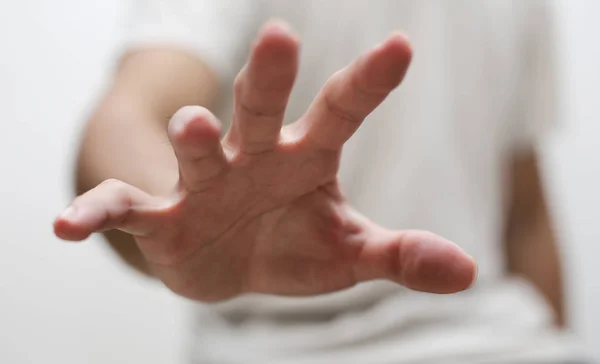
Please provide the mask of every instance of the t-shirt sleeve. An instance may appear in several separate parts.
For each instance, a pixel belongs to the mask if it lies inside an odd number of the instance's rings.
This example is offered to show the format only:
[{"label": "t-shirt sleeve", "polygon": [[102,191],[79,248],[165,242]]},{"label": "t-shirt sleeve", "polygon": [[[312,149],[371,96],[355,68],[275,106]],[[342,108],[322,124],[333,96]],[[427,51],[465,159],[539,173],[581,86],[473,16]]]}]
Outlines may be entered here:
[{"label": "t-shirt sleeve", "polygon": [[524,28],[522,44],[520,81],[514,131],[512,137],[510,151],[518,153],[536,146],[540,139],[557,126],[561,119],[562,109],[559,84],[561,80],[557,50],[560,40],[557,33],[554,9],[551,2],[542,0],[543,1],[524,1],[527,10],[524,14]]},{"label": "t-shirt sleeve", "polygon": [[180,49],[199,57],[221,77],[230,78],[237,73],[244,61],[249,44],[255,34],[260,22],[257,1],[249,0],[133,0],[126,26],[123,46],[125,51],[134,49],[161,46]]}]

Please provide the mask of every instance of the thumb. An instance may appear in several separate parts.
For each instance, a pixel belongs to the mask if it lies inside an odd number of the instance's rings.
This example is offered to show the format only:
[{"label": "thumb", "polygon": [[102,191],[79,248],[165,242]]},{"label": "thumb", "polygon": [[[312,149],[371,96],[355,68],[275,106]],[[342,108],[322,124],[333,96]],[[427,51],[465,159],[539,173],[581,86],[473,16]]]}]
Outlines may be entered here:
[{"label": "thumb", "polygon": [[150,235],[156,225],[150,219],[144,218],[144,212],[150,212],[153,206],[157,206],[158,199],[147,194],[137,188],[120,181],[112,179],[103,182],[93,189],[76,198],[71,205],[64,210],[54,222],[54,233],[61,239],[73,241],[80,241],[85,239],[95,232],[99,232],[111,229],[118,229],[134,235],[143,236]]},{"label": "thumb", "polygon": [[355,273],[358,280],[363,281],[377,279],[386,279],[394,281],[416,291],[445,294],[458,292],[470,288],[476,280],[478,270],[476,261],[467,254],[457,245],[437,235],[423,231],[411,230],[396,232],[382,230],[373,233],[371,237],[365,244],[356,262]]}]

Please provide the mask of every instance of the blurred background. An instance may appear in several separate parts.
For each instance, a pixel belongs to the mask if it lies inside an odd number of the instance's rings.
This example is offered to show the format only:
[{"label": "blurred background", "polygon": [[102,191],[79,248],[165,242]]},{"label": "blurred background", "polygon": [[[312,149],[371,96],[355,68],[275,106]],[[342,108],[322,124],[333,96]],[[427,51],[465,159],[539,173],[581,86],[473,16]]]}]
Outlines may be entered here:
[{"label": "blurred background", "polygon": [[[120,264],[97,237],[81,245],[66,244],[53,237],[51,225],[54,216],[69,202],[74,141],[85,117],[104,86],[116,55],[128,2],[120,0],[87,1],[77,0],[22,0],[4,3],[0,12],[0,132],[0,195],[0,362],[13,364],[36,363],[180,363],[185,357],[186,304],[158,285],[136,275]],[[566,105],[563,126],[544,146],[544,167],[561,238],[567,271],[567,288],[572,326],[581,337],[593,358],[600,361],[600,230],[598,207],[600,202],[600,43],[597,38],[600,33],[600,1],[594,0],[559,0],[560,22],[564,46],[562,63],[565,74],[563,92]]]}]

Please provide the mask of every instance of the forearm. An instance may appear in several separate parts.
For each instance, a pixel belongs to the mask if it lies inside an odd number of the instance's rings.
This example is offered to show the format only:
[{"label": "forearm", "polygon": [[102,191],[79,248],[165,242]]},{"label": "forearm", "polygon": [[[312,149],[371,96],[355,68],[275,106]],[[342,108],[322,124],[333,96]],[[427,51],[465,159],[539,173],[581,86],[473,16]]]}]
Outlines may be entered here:
[{"label": "forearm", "polygon": [[176,179],[176,161],[168,144],[168,140],[162,126],[159,115],[151,112],[138,100],[126,94],[122,95],[113,90],[101,104],[96,112],[89,122],[84,132],[78,158],[77,171],[77,180],[78,194],[94,187],[105,179],[114,178],[122,180],[151,193],[157,193],[164,192],[163,188]]},{"label": "forearm", "polygon": [[565,324],[565,313],[563,289],[563,280],[559,250],[548,218],[543,216],[537,216],[529,225],[514,229],[513,233],[508,236],[507,246],[508,268],[509,272],[527,279],[543,294],[554,310],[556,315],[556,324],[562,328]]},{"label": "forearm", "polygon": [[512,167],[511,205],[506,235],[506,254],[509,273],[519,275],[530,281],[540,291],[555,310],[558,325],[563,326],[565,322],[562,270],[559,252],[546,199],[535,153],[532,152],[515,157]]},{"label": "forearm", "polygon": [[[191,104],[209,106],[213,104],[217,91],[214,76],[199,60],[177,52],[156,50],[137,52],[125,57],[116,75],[114,83],[88,122],[84,131],[78,157],[76,176],[77,193],[81,194],[109,178],[115,178],[136,186],[152,194],[164,194],[175,185],[177,178],[177,163],[167,137],[166,129],[169,118],[180,107]],[[144,261],[131,236],[117,231],[104,233],[112,247],[127,263],[140,271],[147,273]]]}]

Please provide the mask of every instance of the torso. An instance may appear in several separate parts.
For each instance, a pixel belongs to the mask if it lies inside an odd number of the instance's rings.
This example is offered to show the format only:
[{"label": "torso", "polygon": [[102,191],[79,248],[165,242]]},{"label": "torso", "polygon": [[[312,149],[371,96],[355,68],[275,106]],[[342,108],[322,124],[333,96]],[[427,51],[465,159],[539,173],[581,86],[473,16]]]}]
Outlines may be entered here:
[{"label": "torso", "polygon": [[[507,151],[518,94],[520,37],[522,15],[515,10],[517,2],[449,1],[341,0],[274,1],[262,0],[262,18],[278,17],[287,20],[302,39],[301,68],[286,117],[291,122],[302,114],[327,78],[369,48],[380,42],[393,30],[405,30],[414,45],[414,59],[405,82],[371,115],[344,149],[340,178],[345,191],[358,210],[385,227],[427,229],[455,241],[480,262],[479,282],[470,292],[444,297],[415,293],[385,282],[367,283],[343,292],[304,299],[247,296],[222,304],[199,309],[199,327],[206,327],[206,333],[199,333],[198,356],[221,358],[216,362],[255,362],[246,357],[236,357],[235,346],[256,354],[256,363],[305,363],[358,362],[408,362],[416,358],[429,358],[437,363],[441,354],[447,358],[470,351],[475,354],[522,350],[532,332],[543,332],[550,327],[551,316],[542,299],[523,281],[505,279],[501,241],[503,226]],[[476,345],[483,335],[496,335],[496,344]],[[535,339],[530,339],[531,346],[540,345]]]}]

